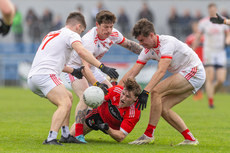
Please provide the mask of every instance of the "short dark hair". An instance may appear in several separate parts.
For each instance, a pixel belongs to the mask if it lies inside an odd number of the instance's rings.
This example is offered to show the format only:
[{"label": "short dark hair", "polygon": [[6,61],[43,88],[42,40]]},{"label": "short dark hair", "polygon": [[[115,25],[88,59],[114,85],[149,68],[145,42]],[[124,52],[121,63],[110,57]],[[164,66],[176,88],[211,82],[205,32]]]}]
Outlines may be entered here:
[{"label": "short dark hair", "polygon": [[129,92],[133,92],[135,97],[138,97],[140,95],[141,91],[141,87],[136,81],[134,78],[127,78],[126,82],[125,80],[124,83],[124,89],[128,90]]},{"label": "short dark hair", "polygon": [[218,6],[214,3],[210,3],[208,6],[208,8],[215,7],[216,7]]},{"label": "short dark hair", "polygon": [[143,35],[145,37],[149,36],[149,35],[152,31],[155,35],[156,34],[155,31],[153,23],[146,19],[147,18],[143,18],[139,20],[138,20],[136,24],[134,26],[132,32],[132,34],[136,39],[139,35]]},{"label": "short dark hair", "polygon": [[103,10],[101,11],[98,13],[97,13],[96,17],[96,21],[99,25],[103,23],[107,23],[106,24],[110,23],[114,24],[116,21],[116,16],[111,12],[107,10]]},{"label": "short dark hair", "polygon": [[73,25],[77,23],[79,23],[85,28],[86,28],[86,24],[84,16],[79,12],[72,12],[72,14],[71,12],[67,18],[66,23],[66,25]]}]

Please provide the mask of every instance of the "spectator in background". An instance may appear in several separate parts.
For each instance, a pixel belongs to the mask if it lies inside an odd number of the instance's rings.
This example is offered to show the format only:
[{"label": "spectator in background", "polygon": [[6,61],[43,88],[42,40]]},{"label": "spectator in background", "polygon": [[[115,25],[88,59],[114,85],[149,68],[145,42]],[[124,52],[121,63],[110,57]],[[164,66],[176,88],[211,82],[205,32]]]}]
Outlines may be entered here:
[{"label": "spectator in background", "polygon": [[26,16],[26,22],[29,29],[29,37],[30,37],[32,42],[35,43],[36,43],[40,42],[41,38],[41,23],[39,19],[35,13],[33,9],[29,9]]},{"label": "spectator in background", "polygon": [[0,34],[4,35],[3,36],[7,35],[10,29],[11,25],[13,21],[15,10],[13,5],[11,1],[9,0],[0,0],[0,10],[2,14],[2,18],[0,18]]},{"label": "spectator in background", "polygon": [[130,24],[129,19],[123,7],[122,6],[119,10],[118,21],[117,23],[119,27],[121,32],[125,37],[129,38],[129,34],[130,32],[129,27],[130,29]]},{"label": "spectator in background", "polygon": [[178,32],[179,30],[178,25],[179,21],[179,17],[177,13],[177,11],[175,7],[171,7],[169,19],[168,17],[168,24],[170,29],[171,35],[175,36],[175,37],[179,38],[180,33]]},{"label": "spectator in background", "polygon": [[97,6],[98,7],[93,8],[91,13],[92,23],[91,25],[94,27],[96,22],[96,17],[97,13],[103,10],[105,10],[105,9],[104,5],[102,1],[98,1]]},{"label": "spectator in background", "polygon": [[197,20],[197,22],[203,18],[203,16],[200,10],[198,10],[200,9],[196,10],[194,19],[192,19],[196,22]]},{"label": "spectator in background", "polygon": [[229,19],[230,17],[226,9],[224,9],[221,11],[221,15]]},{"label": "spectator in background", "polygon": [[[194,22],[193,21],[191,25],[192,29],[192,33],[188,36],[187,37],[185,41],[188,46],[191,47],[192,47],[192,45],[195,39],[195,36],[198,31],[198,23],[199,22],[195,21]],[[204,38],[203,34],[200,38],[199,45],[194,50],[202,62],[203,64],[203,46]],[[195,94],[193,98],[194,100],[198,100],[202,99],[203,95],[201,88],[200,90],[198,90],[196,94]]]},{"label": "spectator in background", "polygon": [[185,9],[182,18],[181,16],[179,21],[180,25],[180,29],[182,30],[181,34],[182,32],[182,38],[188,36],[191,32],[192,34],[191,26],[190,26],[193,19],[191,16],[190,12],[187,8],[186,11]]},{"label": "spectator in background", "polygon": [[142,5],[142,10],[139,12],[137,20],[138,18],[138,20],[144,18],[145,18],[149,20],[150,22],[154,23],[154,16],[152,12],[148,7],[148,5],[145,1]]},{"label": "spectator in background", "polygon": [[15,15],[13,19],[12,30],[14,34],[15,42],[18,43],[22,43],[23,41],[23,26],[22,24],[23,20],[21,12],[20,13],[18,9],[15,5],[15,11],[16,9]]},{"label": "spectator in background", "polygon": [[62,19],[60,15],[56,15],[54,21],[53,21],[51,30],[54,31],[59,30],[57,29],[61,29],[61,27],[63,27]]},{"label": "spectator in background", "polygon": [[52,14],[51,10],[47,9],[45,9],[43,13],[42,20],[42,31],[43,35],[47,34],[50,30],[51,31],[52,26],[53,22],[53,12]]},{"label": "spectator in background", "polygon": [[80,4],[79,3],[76,7],[77,12],[83,13],[83,6]]}]

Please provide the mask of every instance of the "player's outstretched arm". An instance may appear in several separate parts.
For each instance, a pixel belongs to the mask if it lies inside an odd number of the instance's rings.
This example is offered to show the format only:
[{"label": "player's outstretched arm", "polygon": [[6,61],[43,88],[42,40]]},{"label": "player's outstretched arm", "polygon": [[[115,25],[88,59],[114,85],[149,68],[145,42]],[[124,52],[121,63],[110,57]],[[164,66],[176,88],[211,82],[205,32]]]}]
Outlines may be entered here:
[{"label": "player's outstretched arm", "polygon": [[119,74],[117,73],[116,69],[112,68],[106,66],[95,58],[92,53],[85,49],[81,43],[79,42],[74,42],[72,45],[73,49],[77,52],[79,56],[87,62],[96,67],[97,67],[103,72],[107,74],[112,78],[118,78]]},{"label": "player's outstretched arm", "polygon": [[94,85],[97,81],[92,72],[90,68],[90,64],[84,60],[82,58],[82,62],[85,67],[83,71],[83,74],[88,81],[89,82],[93,85],[93,83]]},{"label": "player's outstretched arm", "polygon": [[120,44],[122,46],[132,52],[136,54],[140,54],[143,49],[143,47],[137,43],[133,41],[126,38],[124,42]]},{"label": "player's outstretched arm", "polygon": [[62,71],[68,73],[69,73],[78,78],[78,79],[82,79],[83,75],[82,70],[83,72],[84,66],[79,67],[81,68],[75,69],[67,66],[66,65]]},{"label": "player's outstretched arm", "polygon": [[107,123],[102,123],[98,125],[98,128],[102,131],[104,131],[108,133],[112,138],[118,142],[120,142],[124,140],[126,136],[121,130],[115,130],[110,127],[109,127]]},{"label": "player's outstretched arm", "polygon": [[83,71],[83,74],[86,78],[92,85],[100,87],[103,91],[105,95],[108,93],[108,86],[105,84],[98,82],[98,81],[93,74],[90,68],[90,64],[88,63],[84,60],[82,60],[82,62],[85,67]]},{"label": "player's outstretched arm", "polygon": [[119,82],[118,84],[122,86],[124,86],[124,83],[122,83],[130,77],[131,78],[135,78],[139,73],[144,66],[143,64],[135,63],[133,67],[127,72]]}]

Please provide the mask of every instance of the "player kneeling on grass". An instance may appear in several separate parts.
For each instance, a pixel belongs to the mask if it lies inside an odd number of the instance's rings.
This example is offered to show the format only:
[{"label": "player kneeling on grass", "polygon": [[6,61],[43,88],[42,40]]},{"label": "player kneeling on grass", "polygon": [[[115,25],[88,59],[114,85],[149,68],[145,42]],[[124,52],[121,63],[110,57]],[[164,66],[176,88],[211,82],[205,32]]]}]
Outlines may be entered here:
[{"label": "player kneeling on grass", "polygon": [[88,133],[93,130],[100,130],[107,134],[108,134],[114,139],[119,142],[120,142],[132,131],[136,124],[139,120],[140,116],[140,111],[136,107],[137,102],[136,104],[137,99],[141,92],[141,88],[140,86],[134,79],[128,78],[124,83],[124,87],[119,85],[114,86],[108,89],[108,93],[105,97],[105,101],[99,107],[92,110],[86,117],[85,122],[83,127],[84,135]]}]

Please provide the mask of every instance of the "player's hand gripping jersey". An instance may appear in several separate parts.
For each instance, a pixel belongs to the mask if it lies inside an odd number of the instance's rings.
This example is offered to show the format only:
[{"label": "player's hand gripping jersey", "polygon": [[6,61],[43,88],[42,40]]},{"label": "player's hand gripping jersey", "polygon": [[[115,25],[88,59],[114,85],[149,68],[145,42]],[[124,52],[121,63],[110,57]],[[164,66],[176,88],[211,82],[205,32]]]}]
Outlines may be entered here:
[{"label": "player's hand gripping jersey", "polygon": [[[117,85],[108,89],[109,93],[105,96],[105,100],[102,104],[102,105],[95,109],[89,114],[86,117],[86,122],[87,125],[92,125],[92,120],[89,120],[89,119],[92,115],[99,114],[99,118],[105,123],[108,123],[109,127],[110,127],[116,130],[120,130],[126,135],[130,133],[133,129],[140,118],[140,111],[135,107],[136,105],[136,103],[135,103],[128,107],[120,108],[118,107],[120,99],[121,91],[122,93],[123,87],[121,86]],[[87,123],[87,122],[91,122],[89,123]]]}]

